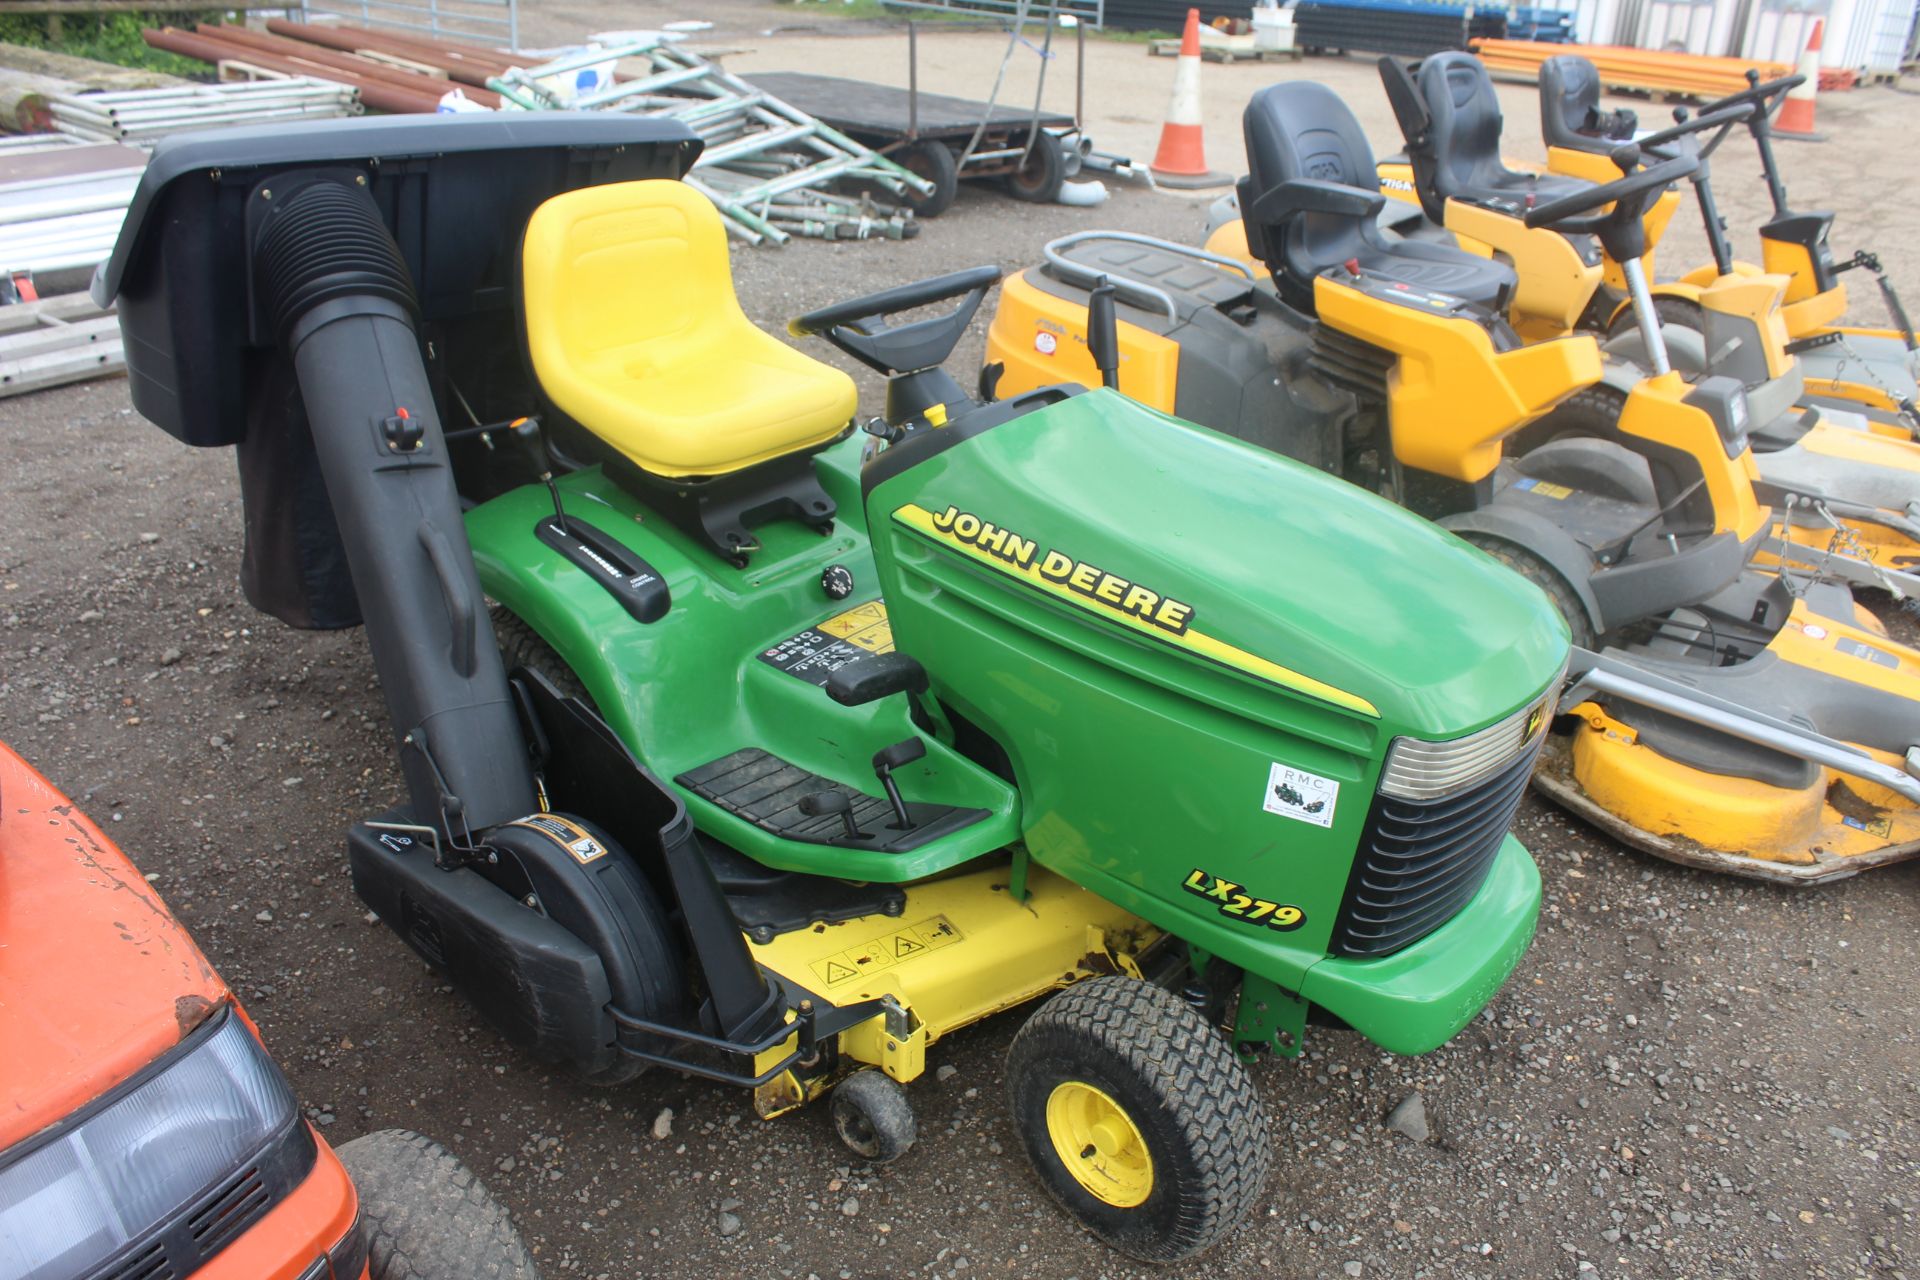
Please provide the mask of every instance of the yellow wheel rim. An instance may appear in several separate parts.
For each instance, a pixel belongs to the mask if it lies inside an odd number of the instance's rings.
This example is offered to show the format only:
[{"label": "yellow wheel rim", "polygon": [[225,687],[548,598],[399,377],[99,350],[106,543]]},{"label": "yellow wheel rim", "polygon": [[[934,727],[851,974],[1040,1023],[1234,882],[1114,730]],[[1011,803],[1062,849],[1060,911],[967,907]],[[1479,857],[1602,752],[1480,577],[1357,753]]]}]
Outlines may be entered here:
[{"label": "yellow wheel rim", "polygon": [[1140,1131],[1122,1107],[1103,1091],[1080,1081],[1065,1081],[1055,1087],[1046,1104],[1046,1122],[1053,1147],[1067,1171],[1085,1190],[1103,1202],[1121,1208],[1133,1208],[1145,1202],[1151,1193],[1154,1179],[1152,1158]]}]

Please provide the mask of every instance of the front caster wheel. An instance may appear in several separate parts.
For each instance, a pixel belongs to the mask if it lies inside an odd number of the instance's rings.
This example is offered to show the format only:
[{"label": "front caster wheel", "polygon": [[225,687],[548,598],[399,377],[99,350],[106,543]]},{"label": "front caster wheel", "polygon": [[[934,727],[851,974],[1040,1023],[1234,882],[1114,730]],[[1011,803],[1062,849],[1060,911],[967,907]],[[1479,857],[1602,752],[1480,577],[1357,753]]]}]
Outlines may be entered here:
[{"label": "front caster wheel", "polygon": [[1147,1262],[1166,1263],[1192,1256],[1214,1245],[1250,1212],[1260,1197],[1272,1161],[1267,1123],[1251,1080],[1222,1037],[1195,1011],[1168,991],[1137,980],[1107,976],[1081,982],[1049,1000],[1022,1028],[1009,1052],[1007,1073],[1014,1120],[1045,1189],[1092,1234],[1111,1247]]},{"label": "front caster wheel", "polygon": [[918,1132],[911,1106],[901,1085],[877,1069],[867,1068],[850,1075],[833,1090],[830,1105],[836,1132],[846,1146],[864,1159],[874,1163],[886,1163],[901,1157],[912,1147]]}]

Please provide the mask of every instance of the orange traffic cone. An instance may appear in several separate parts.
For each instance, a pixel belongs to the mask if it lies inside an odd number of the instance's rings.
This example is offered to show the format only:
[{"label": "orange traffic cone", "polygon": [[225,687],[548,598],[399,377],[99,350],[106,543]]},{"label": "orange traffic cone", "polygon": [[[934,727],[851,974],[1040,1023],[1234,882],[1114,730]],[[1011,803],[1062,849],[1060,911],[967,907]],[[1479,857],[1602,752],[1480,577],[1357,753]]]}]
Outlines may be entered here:
[{"label": "orange traffic cone", "polygon": [[1817,89],[1819,80],[1824,19],[1816,19],[1811,35],[1796,68],[1805,81],[1788,92],[1770,130],[1775,136],[1806,141],[1821,141],[1825,137],[1814,129]]},{"label": "orange traffic cone", "polygon": [[1180,188],[1196,188],[1223,185],[1231,181],[1230,175],[1210,170],[1205,160],[1200,102],[1200,79],[1201,65],[1198,8],[1188,9],[1180,52],[1176,62],[1173,92],[1155,158],[1149,168],[1158,185]]}]

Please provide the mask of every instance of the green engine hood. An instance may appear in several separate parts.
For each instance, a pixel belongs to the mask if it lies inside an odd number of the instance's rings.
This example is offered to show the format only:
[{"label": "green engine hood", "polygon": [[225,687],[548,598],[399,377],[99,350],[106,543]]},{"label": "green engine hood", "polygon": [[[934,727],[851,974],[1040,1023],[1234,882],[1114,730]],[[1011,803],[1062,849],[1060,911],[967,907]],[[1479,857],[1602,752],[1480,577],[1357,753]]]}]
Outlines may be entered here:
[{"label": "green engine hood", "polygon": [[1095,391],[1022,415],[950,447],[875,487],[868,504],[871,523],[904,525],[1071,607],[1147,638],[1415,736],[1442,739],[1478,729],[1538,692],[1565,662],[1568,632],[1549,601],[1533,586],[1456,537],[1374,495],[1302,465],[1164,415],[1111,392]]}]

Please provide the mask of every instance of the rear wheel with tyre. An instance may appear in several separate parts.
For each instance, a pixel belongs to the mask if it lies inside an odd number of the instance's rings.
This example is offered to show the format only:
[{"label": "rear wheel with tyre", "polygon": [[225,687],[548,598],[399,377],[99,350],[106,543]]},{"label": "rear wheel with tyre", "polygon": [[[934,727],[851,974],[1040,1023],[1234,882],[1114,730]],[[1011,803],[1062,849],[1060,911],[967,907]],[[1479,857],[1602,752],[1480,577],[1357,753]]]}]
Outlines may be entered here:
[{"label": "rear wheel with tyre", "polygon": [[383,1130],[341,1145],[336,1154],[349,1172],[357,1192],[371,1280],[538,1280],[539,1274],[529,1250],[505,1210],[456,1156],[431,1139],[406,1130]]},{"label": "rear wheel with tyre", "polygon": [[951,207],[957,195],[958,185],[958,167],[956,155],[945,143],[935,140],[920,140],[904,148],[892,158],[911,173],[932,183],[934,190],[926,196],[909,196],[906,202],[917,217],[927,218],[937,217]]},{"label": "rear wheel with tyre", "polygon": [[[684,957],[664,905],[645,875],[629,864],[609,888],[618,895],[621,930],[609,935],[601,957],[614,988],[615,1004],[630,1016],[658,1023],[678,1023],[683,1017],[687,987]],[[540,674],[565,697],[577,698],[593,709],[593,698],[565,661],[527,622],[503,608],[493,610],[492,621],[504,668],[509,673],[523,669]],[[592,1087],[612,1087],[629,1082],[649,1070],[650,1063],[628,1054],[618,1053],[597,1065],[575,1061],[566,1064],[575,1078]],[[508,890],[529,906],[580,937],[583,931],[575,920],[577,904],[526,892],[532,885],[517,882]],[[638,1046],[659,1053],[666,1047],[649,1038]],[[625,952],[625,961],[606,950]]]},{"label": "rear wheel with tyre", "polygon": [[1578,595],[1562,575],[1534,553],[1508,541],[1474,533],[1465,533],[1464,539],[1519,574],[1546,594],[1569,627],[1572,645],[1590,649],[1596,639],[1592,623]]},{"label": "rear wheel with tyre", "polygon": [[1057,199],[1066,177],[1066,162],[1064,147],[1059,138],[1041,129],[1035,133],[1022,166],[1006,178],[1008,194],[1018,200],[1034,203],[1051,203]]},{"label": "rear wheel with tyre", "polygon": [[[1686,298],[1664,295],[1654,298],[1654,309],[1659,321],[1670,365],[1689,382],[1695,382],[1707,372],[1706,307]],[[1645,367],[1651,366],[1636,313],[1630,305],[1620,311],[1607,326],[1606,352]]]},{"label": "rear wheel with tyre", "polygon": [[1550,411],[1514,434],[1507,442],[1505,455],[1517,459],[1548,443],[1564,439],[1593,438],[1621,441],[1622,435],[1619,423],[1628,398],[1625,393],[1609,385],[1595,384],[1568,396]]},{"label": "rear wheel with tyre", "polygon": [[1272,1159],[1269,1129],[1250,1077],[1227,1044],[1201,1014],[1161,987],[1120,976],[1085,980],[1049,1000],[1023,1027],[1009,1051],[1007,1070],[1012,1116],[1046,1190],[1094,1236],[1122,1253],[1163,1264],[1199,1253],[1218,1241],[1251,1211],[1260,1198]]},{"label": "rear wheel with tyre", "polygon": [[522,667],[535,671],[548,679],[565,696],[579,698],[590,706],[594,704],[583,684],[554,649],[524,620],[502,608],[496,608],[492,615],[493,627],[504,668],[509,674]]}]

